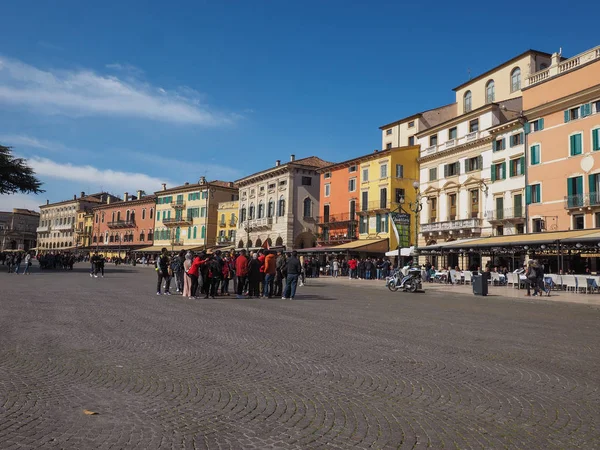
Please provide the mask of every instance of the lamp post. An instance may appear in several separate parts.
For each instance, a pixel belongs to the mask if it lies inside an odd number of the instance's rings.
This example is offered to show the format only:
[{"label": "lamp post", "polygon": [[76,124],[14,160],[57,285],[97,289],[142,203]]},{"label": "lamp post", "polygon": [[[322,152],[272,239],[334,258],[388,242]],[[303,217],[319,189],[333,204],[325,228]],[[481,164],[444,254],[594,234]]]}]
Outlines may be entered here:
[{"label": "lamp post", "polygon": [[415,202],[409,202],[409,208],[415,215],[415,233],[414,250],[413,252],[416,257],[416,262],[418,262],[418,236],[419,214],[423,207],[421,202],[422,198],[419,188],[420,186],[419,182],[415,180],[413,183],[413,187],[415,190]]}]

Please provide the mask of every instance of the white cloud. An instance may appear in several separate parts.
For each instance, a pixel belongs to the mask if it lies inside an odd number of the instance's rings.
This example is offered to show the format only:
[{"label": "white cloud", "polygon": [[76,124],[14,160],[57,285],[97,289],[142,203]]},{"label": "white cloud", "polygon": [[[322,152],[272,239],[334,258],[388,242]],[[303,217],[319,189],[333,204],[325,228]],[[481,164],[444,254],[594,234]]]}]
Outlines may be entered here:
[{"label": "white cloud", "polygon": [[140,189],[149,193],[159,190],[162,182],[172,186],[173,183],[163,179],[159,179],[142,173],[126,172],[100,169],[89,165],[83,166],[77,166],[70,163],[59,163],[46,158],[35,157],[28,159],[28,164],[32,167],[36,174],[40,179],[51,178],[71,181],[80,183],[86,186],[92,186],[105,191],[117,190],[117,192],[126,191],[133,193]]},{"label": "white cloud", "polygon": [[199,101],[199,96],[193,94],[191,89],[169,90],[143,83],[131,76],[124,80],[114,76],[101,75],[89,70],[66,71],[62,70],[42,70],[16,60],[0,57],[0,103],[30,108],[36,112],[48,114],[61,114],[75,117],[97,115],[117,117],[132,117],[157,121],[206,126],[217,126],[233,122],[238,115],[217,113]]},{"label": "white cloud", "polygon": [[112,63],[110,64],[106,64],[105,68],[115,71],[123,72],[135,76],[139,76],[144,74],[143,70],[131,64],[125,63],[124,64],[118,63]]},{"label": "white cloud", "polygon": [[14,208],[22,208],[32,210],[39,211],[39,206],[45,203],[45,198],[42,193],[38,196],[31,194],[32,195],[20,194],[14,194],[12,195],[0,195],[0,210],[5,211],[10,211]]},{"label": "white cloud", "polygon": [[0,135],[0,144],[8,146],[15,147],[15,151],[20,147],[33,148],[51,151],[67,150],[67,147],[60,143],[42,140],[36,138],[31,136],[23,135]]}]

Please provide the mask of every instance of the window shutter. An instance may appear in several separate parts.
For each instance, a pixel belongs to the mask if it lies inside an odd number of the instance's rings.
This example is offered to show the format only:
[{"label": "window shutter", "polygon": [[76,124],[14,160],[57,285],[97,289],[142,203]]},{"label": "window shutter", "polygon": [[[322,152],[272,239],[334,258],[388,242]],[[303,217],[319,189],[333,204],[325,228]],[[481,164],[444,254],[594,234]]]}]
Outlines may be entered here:
[{"label": "window shutter", "polygon": [[514,165],[512,159],[509,164],[509,172],[510,177],[514,177],[515,176],[514,169]]},{"label": "window shutter", "polygon": [[587,116],[591,115],[592,107],[591,103],[587,103],[589,104],[585,104],[586,116]]},{"label": "window shutter", "polygon": [[592,204],[597,204],[596,191],[596,180],[597,174],[592,174],[588,176],[589,190],[590,195]]},{"label": "window shutter", "polygon": [[444,165],[444,177],[447,178],[448,176],[448,164]]},{"label": "window shutter", "polygon": [[530,132],[530,124],[529,122],[525,122],[524,125],[524,130],[525,134],[529,134]]},{"label": "window shutter", "polygon": [[526,205],[532,204],[531,203],[531,186],[526,186],[525,193],[526,201]]},{"label": "window shutter", "polygon": [[501,147],[500,150],[504,150],[506,147],[506,140],[507,139],[503,138],[501,143]]},{"label": "window shutter", "polygon": [[578,195],[582,195],[583,193],[583,178],[582,176],[578,176],[577,178],[576,176],[576,190],[575,194]]},{"label": "window shutter", "polygon": [[491,178],[492,182],[496,181],[496,169],[497,165],[495,164],[494,163],[491,167]]},{"label": "window shutter", "polygon": [[494,152],[498,151],[497,146],[498,141],[496,140],[495,139],[492,143],[492,147],[493,151]]},{"label": "window shutter", "polygon": [[480,156],[478,156],[478,170],[482,170],[483,166],[483,158],[480,154]]},{"label": "window shutter", "polygon": [[572,178],[568,178],[567,181],[567,188],[568,202],[570,206],[572,203],[571,198],[573,195],[573,182],[572,184],[573,179]]},{"label": "window shutter", "polygon": [[[464,172],[465,174],[468,170],[468,163],[469,159],[465,159],[463,163],[464,168]],[[458,163],[459,165],[459,169],[460,167],[460,162]]]},{"label": "window shutter", "polygon": [[506,179],[506,162],[502,162],[501,167],[502,167],[501,171],[502,169],[501,179]]},{"label": "window shutter", "polygon": [[576,155],[577,154],[581,154],[582,152],[582,138],[581,134],[579,134],[574,136],[575,140]]},{"label": "window shutter", "polygon": [[520,142],[521,144],[524,143],[524,134],[522,131],[520,134]]},{"label": "window shutter", "polygon": [[543,130],[544,128],[544,120],[545,119],[542,118],[538,119],[538,127],[539,131]]},{"label": "window shutter", "polygon": [[585,105],[581,105],[580,108],[580,117],[585,117],[586,115],[586,110]]},{"label": "window shutter", "polygon": [[521,169],[519,174],[517,175],[523,175],[525,172],[525,158],[523,155],[520,159],[520,165]]},{"label": "window shutter", "polygon": [[511,135],[509,138],[509,145],[512,149],[513,145],[513,140]]},{"label": "window shutter", "polygon": [[570,150],[569,153],[571,156],[575,154],[575,135],[571,135],[569,139],[570,143],[569,148],[570,146]]},{"label": "window shutter", "polygon": [[564,113],[564,122],[566,123],[570,121],[570,119],[569,110],[565,110]]},{"label": "window shutter", "polygon": [[593,150],[600,150],[600,128],[592,131],[592,140]]}]

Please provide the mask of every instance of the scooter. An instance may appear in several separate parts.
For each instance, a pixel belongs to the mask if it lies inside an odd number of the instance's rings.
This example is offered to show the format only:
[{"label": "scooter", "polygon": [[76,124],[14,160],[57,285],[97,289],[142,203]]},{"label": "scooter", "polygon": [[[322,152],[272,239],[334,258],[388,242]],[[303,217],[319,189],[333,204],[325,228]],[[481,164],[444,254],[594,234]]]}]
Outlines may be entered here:
[{"label": "scooter", "polygon": [[422,290],[421,268],[417,267],[412,267],[407,270],[405,275],[402,279],[400,283],[397,287],[397,289],[402,289],[403,291],[407,291],[413,293],[418,290]]},{"label": "scooter", "polygon": [[391,275],[386,277],[386,286],[390,291],[394,292],[398,290],[398,284],[399,286],[401,279],[400,281],[401,274],[399,270],[395,268],[391,274]]}]

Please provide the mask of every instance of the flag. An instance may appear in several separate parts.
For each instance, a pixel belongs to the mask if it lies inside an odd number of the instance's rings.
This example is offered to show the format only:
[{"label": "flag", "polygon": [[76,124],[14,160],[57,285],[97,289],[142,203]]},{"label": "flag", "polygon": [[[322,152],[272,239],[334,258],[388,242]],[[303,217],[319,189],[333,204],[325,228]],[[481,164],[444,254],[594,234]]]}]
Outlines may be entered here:
[{"label": "flag", "polygon": [[268,250],[270,250],[269,242],[268,239],[262,244],[262,248]]}]

